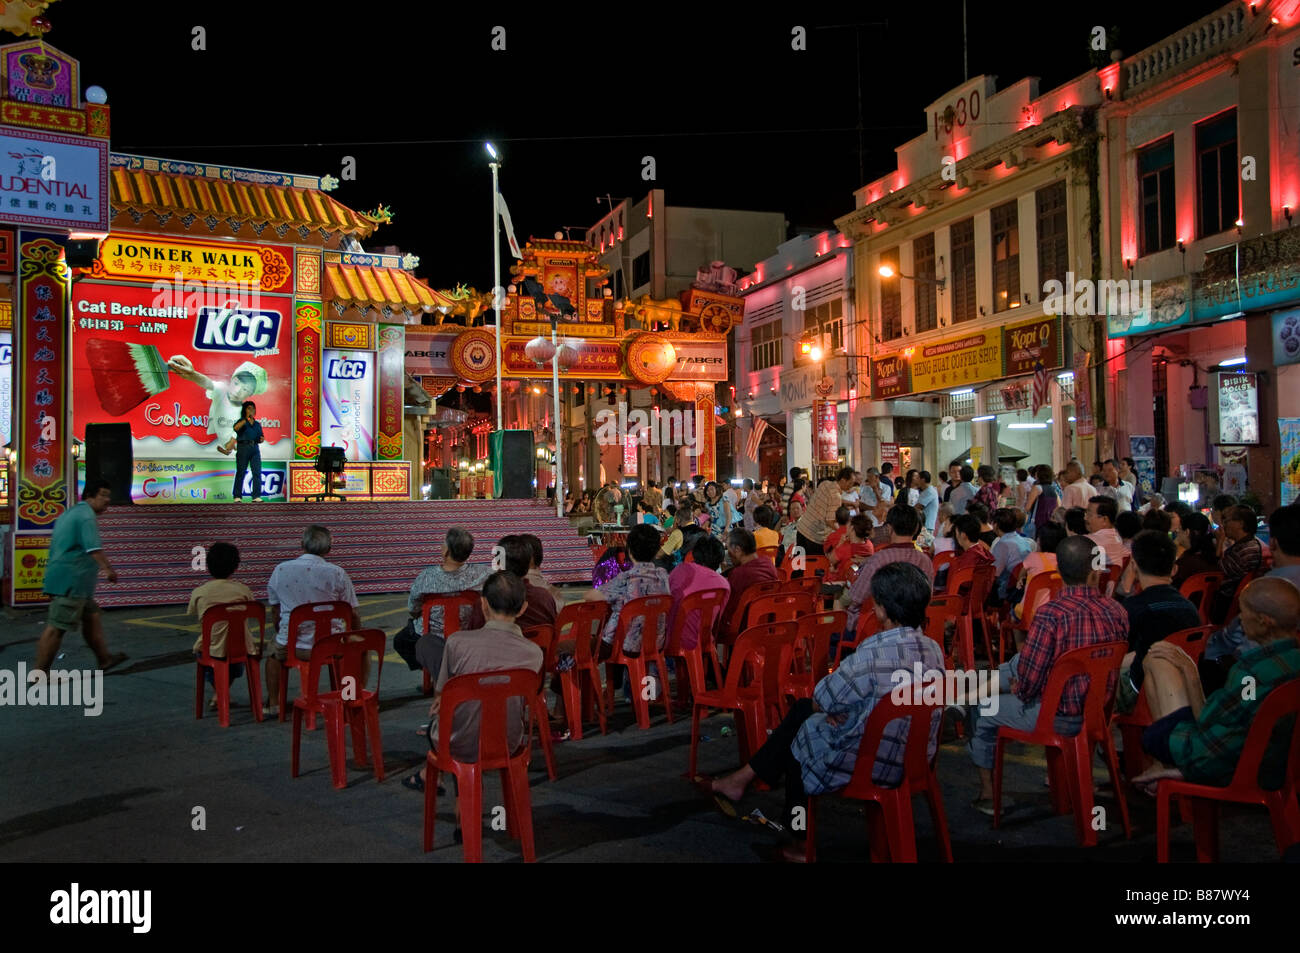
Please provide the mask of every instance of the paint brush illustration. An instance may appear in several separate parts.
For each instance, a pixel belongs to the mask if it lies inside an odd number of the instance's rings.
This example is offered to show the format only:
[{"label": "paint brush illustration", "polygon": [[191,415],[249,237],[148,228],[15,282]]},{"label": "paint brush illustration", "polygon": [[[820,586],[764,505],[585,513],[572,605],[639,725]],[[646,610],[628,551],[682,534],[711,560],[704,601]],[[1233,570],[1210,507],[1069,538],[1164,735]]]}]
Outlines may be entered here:
[{"label": "paint brush illustration", "polygon": [[155,346],[100,338],[91,338],[86,341],[86,352],[95,390],[103,409],[112,416],[122,416],[149,398],[168,388],[170,380],[166,363]]}]

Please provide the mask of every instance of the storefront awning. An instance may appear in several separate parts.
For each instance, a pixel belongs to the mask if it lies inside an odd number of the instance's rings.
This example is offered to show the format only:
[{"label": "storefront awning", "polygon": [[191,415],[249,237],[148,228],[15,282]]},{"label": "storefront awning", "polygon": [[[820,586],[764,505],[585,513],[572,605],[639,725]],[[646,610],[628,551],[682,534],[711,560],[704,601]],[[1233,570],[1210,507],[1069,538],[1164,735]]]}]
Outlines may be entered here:
[{"label": "storefront awning", "polygon": [[429,287],[409,273],[399,268],[364,266],[326,263],[325,268],[325,299],[337,306],[352,307],[363,313],[371,308],[391,312],[400,310],[409,315],[455,306],[457,302]]},{"label": "storefront awning", "polygon": [[276,237],[283,238],[289,229],[299,230],[299,238],[318,230],[330,237],[338,234],[361,237],[369,237],[377,227],[374,221],[344,206],[319,190],[275,185],[265,185],[161,172],[116,167],[110,169],[109,192],[113,218],[128,212],[138,223],[144,214],[153,213],[163,223],[175,216],[188,228],[191,221],[202,220],[212,232],[222,225],[235,234],[246,224],[259,234],[267,225],[276,229]]}]

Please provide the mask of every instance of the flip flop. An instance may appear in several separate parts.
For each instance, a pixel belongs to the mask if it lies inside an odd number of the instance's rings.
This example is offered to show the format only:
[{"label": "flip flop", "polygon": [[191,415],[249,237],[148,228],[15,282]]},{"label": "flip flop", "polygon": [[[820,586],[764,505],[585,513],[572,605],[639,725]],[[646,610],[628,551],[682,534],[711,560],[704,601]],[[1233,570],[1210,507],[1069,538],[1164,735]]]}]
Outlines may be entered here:
[{"label": "flip flop", "polygon": [[725,795],[712,789],[711,784],[712,779],[705,776],[696,776],[693,780],[693,785],[703,793],[712,798],[716,806],[721,813],[730,818],[739,818],[740,814],[735,802]]}]

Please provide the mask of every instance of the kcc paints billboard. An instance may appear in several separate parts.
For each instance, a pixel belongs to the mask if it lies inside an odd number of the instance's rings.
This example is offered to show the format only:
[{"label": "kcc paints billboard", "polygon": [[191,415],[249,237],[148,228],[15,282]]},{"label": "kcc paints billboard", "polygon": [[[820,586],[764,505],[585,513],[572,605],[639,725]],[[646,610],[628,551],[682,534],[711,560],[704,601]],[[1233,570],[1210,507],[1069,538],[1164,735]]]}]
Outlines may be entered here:
[{"label": "kcc paints billboard", "polygon": [[244,400],[254,400],[264,432],[263,458],[286,459],[291,455],[292,346],[291,298],[238,292],[229,296],[197,295],[187,300],[158,294],[151,287],[111,284],[84,279],[74,283],[72,341],[74,433],[83,440],[88,422],[129,422],[137,458],[189,458],[210,452],[231,437]]},{"label": "kcc paints billboard", "polygon": [[343,447],[348,461],[374,461],[376,406],[375,354],[370,351],[347,351],[339,349],[324,349],[323,356],[322,401],[324,407],[322,445]]}]

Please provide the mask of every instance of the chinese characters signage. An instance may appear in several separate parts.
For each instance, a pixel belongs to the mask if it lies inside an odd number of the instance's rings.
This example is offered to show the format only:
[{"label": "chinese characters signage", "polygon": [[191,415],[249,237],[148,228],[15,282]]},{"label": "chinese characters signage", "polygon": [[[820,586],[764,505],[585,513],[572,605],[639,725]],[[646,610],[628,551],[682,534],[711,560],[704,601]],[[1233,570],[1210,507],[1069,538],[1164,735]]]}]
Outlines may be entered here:
[{"label": "chinese characters signage", "polygon": [[[287,293],[291,291],[290,249],[283,247],[168,240],[113,232],[101,245],[99,255],[89,272],[95,278],[155,281],[211,282],[223,285],[238,285],[250,292]],[[172,293],[176,298],[200,290],[195,288],[182,288]]]},{"label": "chinese characters signage", "polygon": [[1079,350],[1074,356],[1074,384],[1076,427],[1077,434],[1082,437],[1095,435],[1096,426],[1092,408],[1091,383],[1089,364],[1090,360],[1088,352]]},{"label": "chinese characters signage", "polygon": [[101,231],[108,231],[108,141],[49,133],[0,125],[0,219],[10,222]]},{"label": "chinese characters signage", "polygon": [[0,69],[3,73],[3,94],[5,98],[22,103],[59,107],[77,107],[81,101],[78,74],[79,62],[36,39],[28,39],[0,48]]},{"label": "chinese characters signage", "polygon": [[321,444],[321,428],[319,396],[321,392],[321,373],[322,307],[318,302],[299,302],[295,310],[295,343],[297,374],[294,439],[294,455],[300,459],[315,459]]},{"label": "chinese characters signage", "polygon": [[916,345],[900,353],[875,359],[872,363],[872,397],[877,400],[931,391],[965,387],[1034,372],[1036,363],[1041,361],[1045,369],[1061,368],[1064,361],[1060,317],[1047,316],[1037,320],[1009,327],[971,331],[959,336]]},{"label": "chinese characters signage", "polygon": [[323,351],[321,387],[323,441],[325,445],[342,447],[348,461],[369,461],[374,459],[375,399],[375,353],[368,351],[347,351],[327,348]]},{"label": "chinese characters signage", "polygon": [[377,458],[381,460],[397,460],[403,457],[403,410],[405,398],[404,389],[404,328],[399,325],[379,327],[378,379],[379,407],[379,418],[377,432]]},{"label": "chinese characters signage", "polygon": [[812,409],[814,464],[819,465],[833,465],[839,462],[839,439],[837,405],[834,400],[814,399]]}]

